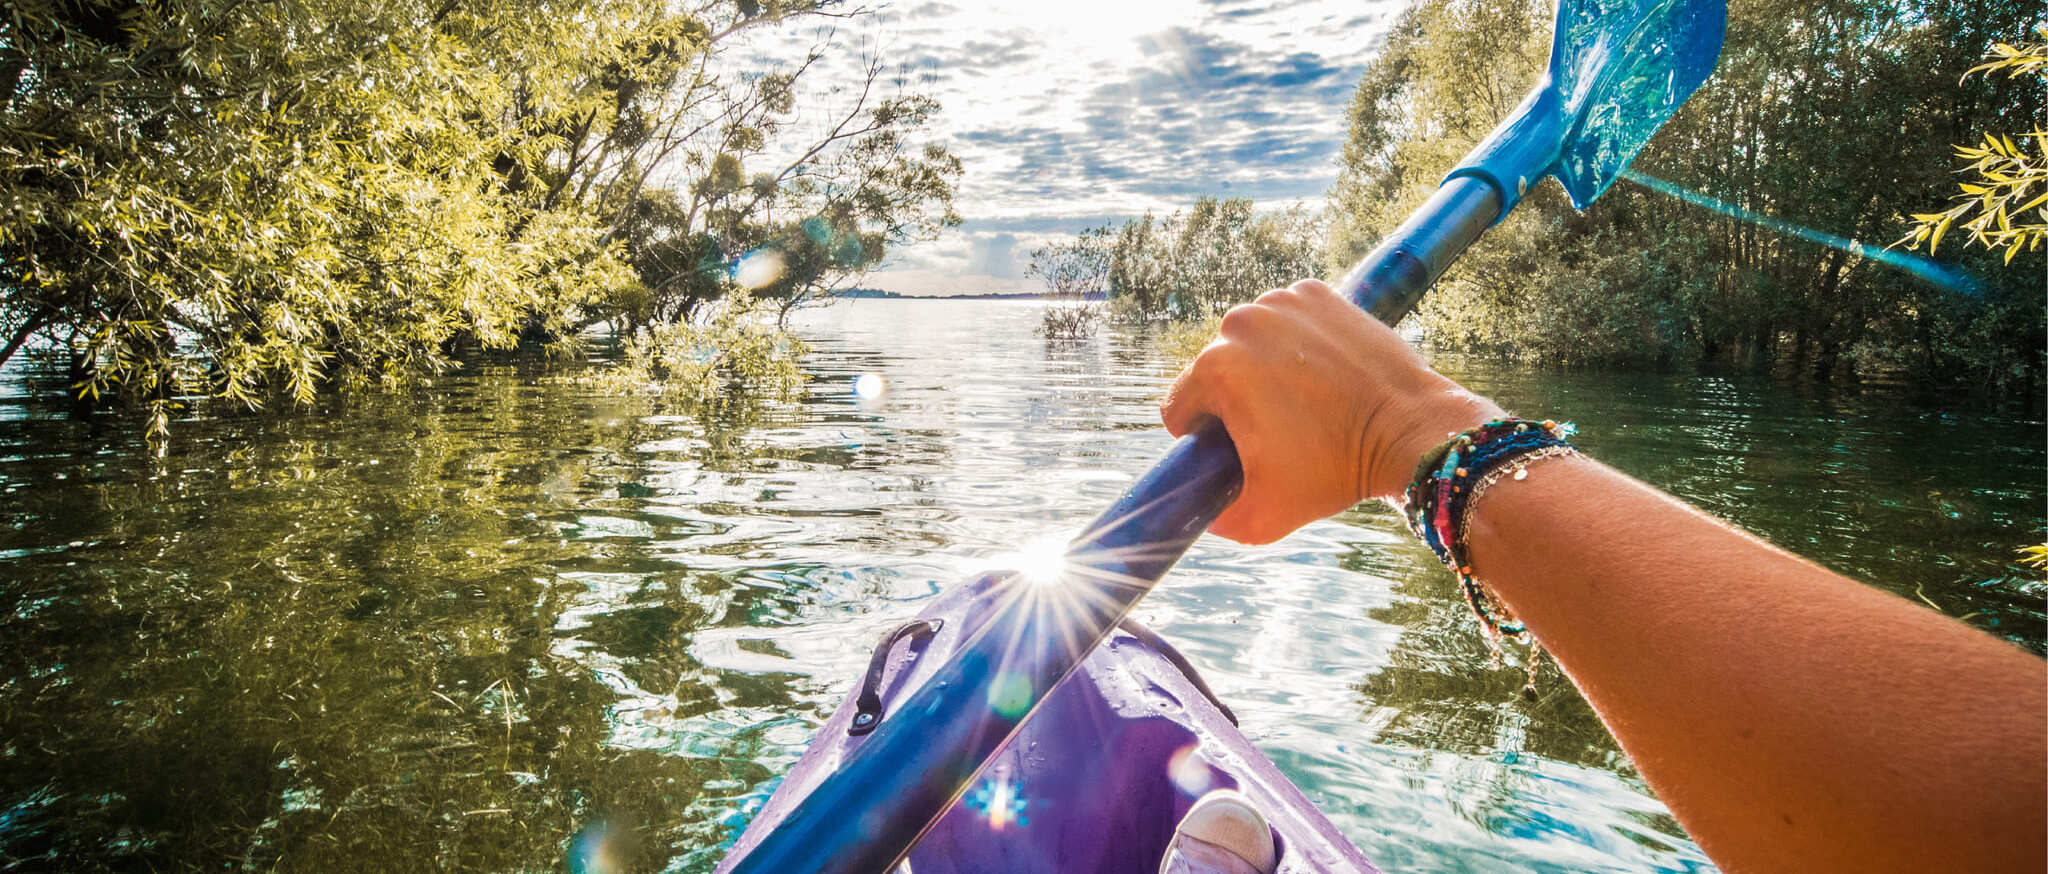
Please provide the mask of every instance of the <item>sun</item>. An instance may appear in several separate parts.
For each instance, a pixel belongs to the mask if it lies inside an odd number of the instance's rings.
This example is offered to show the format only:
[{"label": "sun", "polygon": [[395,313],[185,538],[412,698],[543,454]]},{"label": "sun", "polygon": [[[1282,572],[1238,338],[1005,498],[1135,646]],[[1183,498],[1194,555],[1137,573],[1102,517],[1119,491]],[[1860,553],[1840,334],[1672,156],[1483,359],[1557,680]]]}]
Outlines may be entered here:
[{"label": "sun", "polygon": [[984,565],[998,569],[1015,571],[1028,582],[1042,586],[1056,585],[1067,579],[1072,567],[1066,554],[1070,543],[1067,538],[1056,535],[1045,535],[1027,542],[1017,550],[1000,554],[985,560]]},{"label": "sun", "polygon": [[1141,62],[1143,38],[1200,20],[1205,11],[1195,0],[1122,0],[1106,3],[1095,0],[1033,0],[1027,3],[998,3],[972,4],[951,14],[948,26],[956,29],[998,35],[1029,33],[1048,52],[1047,62],[1056,62],[1056,67],[1039,67],[1049,72],[1062,66],[1082,71],[1101,62],[1122,69]]},{"label": "sun", "polygon": [[1146,36],[1184,25],[1202,15],[1201,5],[1187,0],[1122,0],[1108,4],[1095,0],[1044,0],[1028,4],[1032,19],[1059,33],[1061,38],[1055,45],[1062,53],[1081,61],[1107,61],[1120,66],[1131,66],[1141,54],[1140,41]]}]

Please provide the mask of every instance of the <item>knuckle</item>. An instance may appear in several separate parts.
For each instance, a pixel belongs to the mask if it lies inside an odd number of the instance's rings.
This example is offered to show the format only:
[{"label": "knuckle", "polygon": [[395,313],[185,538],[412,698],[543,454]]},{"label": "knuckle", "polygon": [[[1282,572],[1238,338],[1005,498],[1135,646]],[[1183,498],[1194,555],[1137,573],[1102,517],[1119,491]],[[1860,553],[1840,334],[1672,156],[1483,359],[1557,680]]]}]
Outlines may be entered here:
[{"label": "knuckle", "polygon": [[1290,286],[1290,290],[1304,296],[1311,297],[1319,296],[1324,297],[1334,296],[1334,290],[1326,283],[1318,279],[1310,278],[1297,281]]},{"label": "knuckle", "polygon": [[1252,304],[1242,304],[1231,308],[1224,316],[1220,324],[1220,333],[1226,337],[1242,336],[1254,330],[1269,310],[1256,303]]}]

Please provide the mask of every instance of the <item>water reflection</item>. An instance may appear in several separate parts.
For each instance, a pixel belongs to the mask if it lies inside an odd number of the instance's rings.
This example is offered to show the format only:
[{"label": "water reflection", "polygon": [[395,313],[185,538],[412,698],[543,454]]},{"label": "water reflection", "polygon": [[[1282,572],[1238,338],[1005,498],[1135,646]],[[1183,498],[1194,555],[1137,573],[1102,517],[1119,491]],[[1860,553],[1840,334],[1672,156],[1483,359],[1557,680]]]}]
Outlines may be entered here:
[{"label": "water reflection", "polygon": [[[212,412],[182,423],[162,460],[125,441],[133,428],[25,401],[16,378],[0,384],[0,868],[544,869],[563,864],[581,827],[602,820],[622,870],[706,869],[845,689],[880,632],[944,585],[1031,541],[1064,542],[1166,448],[1155,405],[1172,373],[1141,332],[1108,331],[1082,343],[1042,344],[1034,305],[863,301],[805,315],[813,378],[804,397],[788,404],[726,405],[708,417],[649,398],[608,398],[526,361],[489,362],[413,396],[334,398],[312,413],[275,417]],[[1706,863],[1635,778],[1570,684],[1548,673],[1538,701],[1521,700],[1519,666],[1492,667],[1449,578],[1386,510],[1364,506],[1265,549],[1203,541],[1139,613],[1201,666],[1258,743],[1378,861],[1390,869],[1690,870]],[[1535,374],[1451,360],[1446,369],[1517,410],[1570,412],[1593,453],[1794,549],[2037,647],[2043,637],[2039,579],[2007,568],[2012,548],[2041,536],[2039,422],[1995,412],[1941,414],[1885,394],[1802,394],[1747,377]]]},{"label": "water reflection", "polygon": [[[8,482],[21,484],[3,541],[20,556],[9,563],[0,664],[0,734],[9,739],[0,786],[10,805],[6,855],[29,867],[197,867],[222,860],[314,870],[425,864],[505,870],[550,857],[596,799],[681,836],[691,828],[679,813],[718,778],[754,783],[768,772],[747,757],[688,757],[616,747],[606,709],[616,696],[583,661],[561,658],[557,626],[580,605],[580,584],[565,568],[607,556],[638,532],[580,512],[618,499],[614,462],[648,432],[640,411],[600,398],[566,396],[516,368],[497,368],[443,385],[429,398],[364,398],[279,422],[249,418],[183,423],[180,442],[159,469],[129,447],[68,446],[48,435],[76,423],[31,417],[12,423],[21,445],[68,449],[8,464]],[[665,565],[639,582],[598,639],[648,642],[639,669],[661,675],[680,712],[708,712],[735,701],[780,711],[792,697],[774,684],[732,684],[665,649],[757,597],[720,585],[701,604],[674,597],[687,570]]]}]

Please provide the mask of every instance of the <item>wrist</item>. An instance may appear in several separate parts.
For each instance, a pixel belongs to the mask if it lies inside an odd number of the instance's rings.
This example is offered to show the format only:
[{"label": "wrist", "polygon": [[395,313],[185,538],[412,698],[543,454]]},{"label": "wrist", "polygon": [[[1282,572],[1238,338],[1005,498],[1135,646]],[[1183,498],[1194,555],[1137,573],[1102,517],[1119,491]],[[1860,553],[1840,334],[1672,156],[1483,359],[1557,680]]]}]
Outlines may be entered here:
[{"label": "wrist", "polygon": [[1503,409],[1492,401],[1468,391],[1441,376],[1432,384],[1410,393],[1367,423],[1361,445],[1361,499],[1396,498],[1406,489],[1423,454],[1439,446],[1450,435],[1479,426],[1488,421],[1507,416]]}]

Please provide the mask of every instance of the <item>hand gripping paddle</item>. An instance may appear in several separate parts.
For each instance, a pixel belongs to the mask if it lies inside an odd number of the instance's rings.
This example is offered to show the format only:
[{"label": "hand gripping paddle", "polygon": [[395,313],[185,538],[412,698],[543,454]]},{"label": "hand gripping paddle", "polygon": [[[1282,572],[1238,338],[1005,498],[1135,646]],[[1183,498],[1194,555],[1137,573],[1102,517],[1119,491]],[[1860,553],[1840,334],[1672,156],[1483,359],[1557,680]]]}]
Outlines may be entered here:
[{"label": "hand gripping paddle", "polygon": [[[1043,698],[1093,649],[1238,494],[1243,474],[1233,445],[1220,425],[1185,437],[1068,548],[1065,573],[1055,582],[1012,578],[1007,603],[805,798],[795,812],[742,857],[725,859],[719,870],[733,874],[885,874],[944,812]],[[1560,0],[1547,74],[1521,105],[1454,169],[1432,197],[1358,264],[1336,287],[1347,299],[1390,325],[1406,315],[1430,285],[1468,245],[1509,212],[1543,175],[1554,175],[1581,209],[1600,196],[1654,134],[1711,73],[1721,51],[1726,0]]]}]

